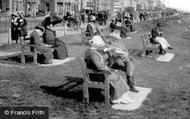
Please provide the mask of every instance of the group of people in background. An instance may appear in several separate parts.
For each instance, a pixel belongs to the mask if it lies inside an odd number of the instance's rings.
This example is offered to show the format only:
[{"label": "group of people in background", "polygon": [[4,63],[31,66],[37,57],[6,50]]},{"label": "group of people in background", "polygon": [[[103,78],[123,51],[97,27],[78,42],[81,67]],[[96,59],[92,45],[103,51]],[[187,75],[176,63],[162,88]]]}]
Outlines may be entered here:
[{"label": "group of people in background", "polygon": [[[85,61],[87,65],[88,68],[98,71],[103,71],[108,73],[109,74],[108,79],[110,82],[110,93],[111,101],[113,104],[117,103],[127,104],[135,101],[129,97],[126,93],[126,92],[130,90],[130,91],[138,93],[140,91],[136,89],[135,84],[135,68],[133,60],[124,44],[122,39],[125,38],[127,32],[134,32],[133,24],[134,20],[134,16],[133,13],[127,13],[122,16],[124,17],[118,16],[122,14],[119,14],[114,20],[113,18],[109,26],[110,30],[110,34],[108,35],[104,35],[98,28],[95,20],[96,20],[95,16],[91,16],[87,25],[86,32],[88,32],[92,33],[92,38],[89,42],[89,48],[86,50],[85,55]],[[163,33],[161,27],[161,23],[157,23],[152,29],[150,33],[151,35],[150,39],[150,43],[155,44],[159,44],[159,54],[163,55],[166,54],[166,49],[170,49],[171,50],[173,49],[167,41],[163,36]],[[149,17],[147,16],[152,14],[152,13],[141,12],[139,15],[140,19],[140,21],[144,21]],[[124,71],[125,73],[125,77],[121,76],[118,71]]]},{"label": "group of people in background", "polygon": [[106,25],[107,23],[108,17],[109,19],[109,15],[108,11],[100,11],[84,10],[80,10],[82,11],[78,11],[74,13],[68,12],[65,13],[67,14],[63,17],[64,21],[68,22],[67,23],[68,28],[69,27],[73,27],[76,31],[77,30],[80,28],[81,24],[85,24],[83,23],[88,22],[91,20],[91,16],[94,16],[99,25]]},{"label": "group of people in background", "polygon": [[27,35],[27,21],[24,17],[22,13],[18,12],[17,14],[15,13],[14,12],[11,16],[11,39],[16,41],[17,44],[19,42],[17,41],[21,38],[25,39],[25,38]]}]

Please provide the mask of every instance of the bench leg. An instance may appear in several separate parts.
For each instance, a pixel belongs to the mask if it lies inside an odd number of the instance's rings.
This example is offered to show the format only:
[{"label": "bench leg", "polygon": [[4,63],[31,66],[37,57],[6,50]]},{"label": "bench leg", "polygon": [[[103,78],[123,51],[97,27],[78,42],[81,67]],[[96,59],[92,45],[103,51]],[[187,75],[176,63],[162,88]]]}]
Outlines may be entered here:
[{"label": "bench leg", "polygon": [[24,54],[21,54],[21,63],[24,64],[25,64],[25,58]]},{"label": "bench leg", "polygon": [[88,86],[84,85],[83,86],[83,102],[85,103],[89,103],[89,93]]},{"label": "bench leg", "polygon": [[105,99],[105,103],[108,108],[110,105],[110,100],[109,96],[110,98],[109,92],[109,88],[106,88],[104,92],[105,94],[104,93]]},{"label": "bench leg", "polygon": [[34,64],[37,64],[37,52],[35,52],[33,58]]},{"label": "bench leg", "polygon": [[107,76],[105,78],[106,81],[105,82],[104,97],[105,95],[105,103],[108,108],[110,107],[110,96],[109,92],[110,92],[109,86],[109,82]]}]

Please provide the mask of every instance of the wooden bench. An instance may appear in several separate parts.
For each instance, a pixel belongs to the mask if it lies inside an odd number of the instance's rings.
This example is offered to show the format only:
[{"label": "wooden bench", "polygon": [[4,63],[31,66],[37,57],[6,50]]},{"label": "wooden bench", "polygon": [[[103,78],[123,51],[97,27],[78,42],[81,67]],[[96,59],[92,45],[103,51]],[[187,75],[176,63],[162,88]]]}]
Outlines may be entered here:
[{"label": "wooden bench", "polygon": [[142,56],[145,57],[149,54],[147,53],[151,51],[153,53],[153,57],[154,57],[158,54],[159,50],[159,48],[157,48],[161,45],[157,44],[154,44],[150,43],[151,34],[149,33],[147,33],[143,35],[142,34],[141,38],[143,46],[143,50],[142,48],[143,53]]},{"label": "wooden bench", "polygon": [[[37,64],[37,47],[38,46],[34,45],[24,42],[29,40],[29,37],[27,37],[23,40],[24,39],[20,38],[21,52],[21,63],[24,64],[26,63],[26,57],[24,56],[32,56],[33,58],[33,64]],[[33,50],[34,51],[31,51],[31,47]]]},{"label": "wooden bench", "polygon": [[[109,88],[110,88],[109,86],[108,73],[106,72],[100,72],[93,70],[87,68],[85,60],[82,59],[83,69],[84,80],[83,87],[83,101],[87,103],[89,103],[89,88],[95,88],[103,90],[104,91],[103,95],[104,93],[104,100],[107,107],[111,106],[110,105],[110,96],[109,91],[110,93]],[[103,79],[99,80],[101,79],[94,80],[90,79],[90,75],[92,74],[95,75],[99,75],[103,76],[104,79]]]},{"label": "wooden bench", "polygon": [[[25,56],[32,56],[33,58],[33,64],[38,64],[37,61],[37,47],[36,49],[37,46],[36,45],[28,44],[21,44],[21,63],[24,64],[26,63],[26,60]],[[30,51],[31,48],[33,48],[33,51]]]}]

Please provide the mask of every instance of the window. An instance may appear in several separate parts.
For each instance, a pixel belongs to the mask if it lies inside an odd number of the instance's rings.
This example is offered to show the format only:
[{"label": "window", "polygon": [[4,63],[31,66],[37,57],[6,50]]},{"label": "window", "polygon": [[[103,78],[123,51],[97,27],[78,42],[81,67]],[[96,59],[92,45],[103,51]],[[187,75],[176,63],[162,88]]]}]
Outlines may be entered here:
[{"label": "window", "polygon": [[0,0],[0,12],[2,12],[2,0]]}]

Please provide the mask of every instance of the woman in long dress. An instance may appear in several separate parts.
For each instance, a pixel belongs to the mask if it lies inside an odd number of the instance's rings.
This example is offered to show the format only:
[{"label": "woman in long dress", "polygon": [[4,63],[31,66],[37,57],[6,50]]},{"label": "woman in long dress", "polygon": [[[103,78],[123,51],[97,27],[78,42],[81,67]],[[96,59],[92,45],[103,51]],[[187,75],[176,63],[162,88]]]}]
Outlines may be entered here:
[{"label": "woman in long dress", "polygon": [[66,59],[64,58],[68,57],[68,51],[66,46],[64,42],[60,39],[56,38],[56,32],[53,27],[55,26],[51,23],[50,18],[49,16],[44,23],[43,26],[45,27],[45,31],[43,35],[43,37],[44,43],[52,46],[53,49],[54,47],[54,58],[57,59]]},{"label": "woman in long dress", "polygon": [[166,53],[165,49],[169,48],[167,49],[173,49],[167,41],[163,36],[163,34],[161,28],[161,24],[159,23],[158,22],[156,26],[153,30],[152,28],[151,34],[152,36],[151,40],[152,38],[151,42],[154,43],[159,43],[161,46],[161,53],[164,54]]}]

